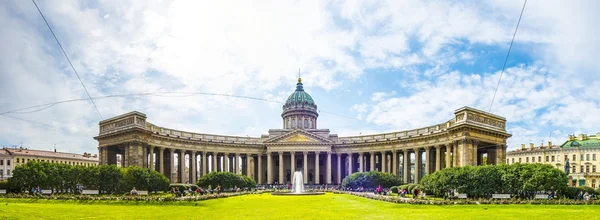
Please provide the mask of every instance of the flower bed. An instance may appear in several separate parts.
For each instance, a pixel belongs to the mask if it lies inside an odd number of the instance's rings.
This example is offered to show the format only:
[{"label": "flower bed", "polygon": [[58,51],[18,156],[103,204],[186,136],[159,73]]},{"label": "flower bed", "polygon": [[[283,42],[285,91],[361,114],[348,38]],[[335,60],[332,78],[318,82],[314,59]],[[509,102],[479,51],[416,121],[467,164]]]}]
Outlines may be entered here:
[{"label": "flower bed", "polygon": [[130,201],[135,202],[137,201],[142,202],[162,202],[185,201],[198,201],[221,198],[251,194],[262,194],[264,191],[255,191],[251,192],[227,193],[194,196],[180,197],[176,197],[172,195],[166,194],[168,195],[148,196],[131,196],[127,195],[123,196],[109,195],[96,195],[98,196],[90,195],[40,195],[18,194],[8,194],[2,198],[29,199],[30,201],[41,200],[62,200],[85,201],[121,201],[126,202]]},{"label": "flower bed", "polygon": [[343,191],[334,191],[333,194],[347,194],[361,197],[376,200],[395,203],[418,204],[446,205],[467,205],[490,204],[529,204],[538,205],[536,204],[545,205],[600,205],[600,200],[591,201],[573,200],[564,199],[548,200],[538,200],[500,199],[488,199],[472,200],[468,199],[454,200],[431,200],[411,199],[394,196],[388,196],[378,195],[371,193],[366,193]]}]

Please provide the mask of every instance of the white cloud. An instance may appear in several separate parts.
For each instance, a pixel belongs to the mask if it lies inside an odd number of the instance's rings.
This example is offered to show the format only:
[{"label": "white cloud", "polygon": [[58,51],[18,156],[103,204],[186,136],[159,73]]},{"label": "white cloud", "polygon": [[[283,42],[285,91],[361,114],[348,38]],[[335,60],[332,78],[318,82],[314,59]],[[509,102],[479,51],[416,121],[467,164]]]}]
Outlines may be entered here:
[{"label": "white cloud", "polygon": [[[373,2],[369,1],[313,2],[281,1],[274,2],[126,1],[104,1],[91,4],[78,1],[42,2],[40,5],[93,96],[158,91],[205,92],[246,95],[281,101],[293,90],[297,67],[301,69],[307,92],[319,91],[325,97],[314,97],[323,102],[349,103],[344,108],[327,109],[332,112],[355,111],[358,118],[382,126],[376,128],[366,124],[351,124],[362,128],[348,129],[347,121],[324,118],[329,124],[318,123],[341,135],[415,128],[441,122],[450,118],[454,109],[468,105],[487,110],[499,73],[475,74],[452,67],[456,62],[476,66],[481,59],[472,46],[483,45],[506,50],[522,5],[509,1],[473,2],[411,1]],[[543,137],[546,129],[557,130],[565,134],[577,129],[587,133],[599,129],[597,120],[589,115],[598,115],[600,99],[590,86],[599,83],[596,72],[600,68],[595,55],[600,45],[594,38],[598,31],[596,2],[553,2],[529,1],[516,40],[516,47],[527,51],[528,60],[506,71],[493,110],[515,124],[511,131],[536,131],[510,139],[521,141]],[[60,100],[86,97],[85,93],[68,66],[32,4],[23,0],[0,5],[0,46],[0,111]],[[280,104],[217,96],[120,98],[96,100],[105,118],[133,110],[146,112],[154,124],[193,131],[256,136],[280,125]],[[57,126],[52,130],[1,116],[1,121],[11,124],[10,129],[3,126],[0,140],[14,142],[22,140],[44,147],[59,142],[72,151],[93,151],[97,143],[90,138],[97,133],[98,116],[88,102],[76,102],[30,114],[16,115]],[[357,90],[360,98],[338,99],[337,93],[350,87],[365,86],[356,81],[378,68],[403,74],[400,82],[382,79],[383,88],[366,86]],[[373,92],[397,90],[398,82],[403,90],[399,92]],[[553,128],[537,128],[541,125]]]}]

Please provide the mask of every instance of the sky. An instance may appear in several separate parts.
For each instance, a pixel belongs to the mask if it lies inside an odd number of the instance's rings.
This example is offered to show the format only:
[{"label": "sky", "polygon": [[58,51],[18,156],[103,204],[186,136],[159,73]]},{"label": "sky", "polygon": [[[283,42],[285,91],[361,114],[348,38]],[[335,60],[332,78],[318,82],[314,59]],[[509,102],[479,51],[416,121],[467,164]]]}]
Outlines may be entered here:
[{"label": "sky", "polygon": [[[508,141],[509,150],[518,148],[523,144],[552,141],[560,145],[570,134],[595,134],[600,132],[599,61],[600,42],[596,38],[600,32],[599,1],[562,1],[528,0],[493,106],[492,99],[522,6],[522,1],[238,1],[105,1],[37,0],[38,5],[46,17],[92,97],[128,94],[151,93],[156,95],[95,98],[99,114],[88,99],[17,111],[13,110],[65,100],[86,99],[87,95],[32,2],[9,0],[0,3],[0,114],[0,146],[22,146],[26,148],[80,153],[97,151],[98,121],[132,111],[144,112],[152,124],[192,132],[257,137],[281,126],[282,102],[292,93],[300,70],[305,89],[314,99],[320,111],[318,126],[342,136],[409,130],[445,122],[453,118],[455,109],[467,106],[491,112],[507,118],[507,131],[513,135]],[[211,95],[192,95],[188,93],[211,93],[260,98],[268,101]]]}]

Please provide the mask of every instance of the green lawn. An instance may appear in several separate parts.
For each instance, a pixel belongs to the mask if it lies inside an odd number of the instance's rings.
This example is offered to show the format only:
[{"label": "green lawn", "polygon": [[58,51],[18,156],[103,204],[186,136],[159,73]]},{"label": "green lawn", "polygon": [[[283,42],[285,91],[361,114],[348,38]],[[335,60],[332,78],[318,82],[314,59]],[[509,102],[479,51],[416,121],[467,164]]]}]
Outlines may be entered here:
[{"label": "green lawn", "polygon": [[105,204],[97,202],[93,204],[81,204],[77,202],[40,200],[31,202],[15,199],[0,199],[0,219],[80,219],[84,218],[95,219],[224,219],[375,219],[486,219],[545,219],[600,219],[600,207],[588,205],[572,206],[544,205],[463,205],[443,206],[395,204],[371,200],[343,194],[329,194],[318,196],[272,196],[268,194],[249,195],[172,205],[147,205],[141,202],[137,205],[125,204]]}]

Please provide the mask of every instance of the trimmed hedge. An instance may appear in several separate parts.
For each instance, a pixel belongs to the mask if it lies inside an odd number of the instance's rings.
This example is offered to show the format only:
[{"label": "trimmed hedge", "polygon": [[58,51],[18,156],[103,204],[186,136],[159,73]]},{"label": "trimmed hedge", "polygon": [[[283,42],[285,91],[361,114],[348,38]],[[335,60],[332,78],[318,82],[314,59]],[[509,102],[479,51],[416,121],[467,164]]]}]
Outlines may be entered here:
[{"label": "trimmed hedge", "polygon": [[354,173],[344,178],[342,182],[342,187],[347,188],[360,188],[360,187],[373,189],[379,186],[386,188],[399,185],[402,183],[399,177],[391,174],[377,171],[371,171],[369,172],[362,172]]},{"label": "trimmed hedge", "polygon": [[398,186],[392,186],[390,189],[391,192],[394,193],[398,193]]},{"label": "trimmed hedge", "polygon": [[75,192],[77,185],[82,185],[87,189],[98,189],[102,193],[123,193],[128,192],[134,187],[138,190],[146,190],[152,192],[167,190],[170,180],[158,172],[134,166],[126,168],[120,168],[114,165],[88,166],[74,166],[66,164],[42,162],[33,161],[16,167],[11,178],[8,179],[7,187],[9,192],[18,193],[26,192],[33,188],[38,186],[43,189],[52,189],[54,193],[61,192],[59,193]]},{"label": "trimmed hedge", "polygon": [[213,172],[204,176],[197,181],[198,186],[207,188],[209,187],[214,189],[218,186],[221,186],[221,190],[237,187],[244,188],[244,187],[251,188],[256,188],[256,182],[252,179],[246,176],[229,172]]}]

